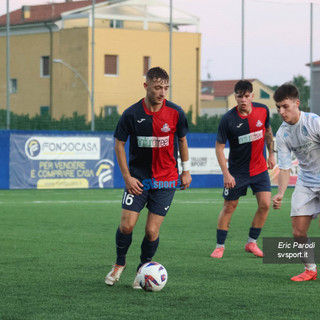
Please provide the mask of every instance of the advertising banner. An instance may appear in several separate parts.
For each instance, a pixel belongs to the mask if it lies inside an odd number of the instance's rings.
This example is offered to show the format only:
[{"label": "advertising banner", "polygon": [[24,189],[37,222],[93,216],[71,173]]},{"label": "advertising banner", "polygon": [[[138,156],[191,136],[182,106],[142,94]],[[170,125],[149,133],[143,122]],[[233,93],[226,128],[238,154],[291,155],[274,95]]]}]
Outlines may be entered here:
[{"label": "advertising banner", "polygon": [[10,136],[10,158],[9,162],[10,180],[10,189],[49,189],[82,188],[112,188],[114,184],[113,136],[105,134],[90,136],[77,135],[73,136],[60,135],[36,135],[18,134],[12,133]]},{"label": "advertising banner", "polygon": [[[221,175],[222,173],[221,169],[218,162],[215,151],[215,148],[189,148],[190,169],[191,175]],[[298,172],[298,161],[292,153],[292,166],[290,171],[289,186],[295,186],[296,184]],[[278,178],[280,170],[278,164],[273,169],[268,171],[269,173],[271,184],[273,186],[278,186]],[[229,155],[229,148],[226,147],[223,151],[227,160]],[[181,160],[182,159],[178,158],[180,171],[181,171]],[[275,153],[275,159],[277,164],[277,154]]]},{"label": "advertising banner", "polygon": [[[196,175],[222,174],[219,164],[216,157],[215,148],[189,148],[190,171],[191,174]],[[226,158],[228,158],[229,152],[229,148],[225,148],[224,151]],[[181,168],[181,165],[178,166]]]}]

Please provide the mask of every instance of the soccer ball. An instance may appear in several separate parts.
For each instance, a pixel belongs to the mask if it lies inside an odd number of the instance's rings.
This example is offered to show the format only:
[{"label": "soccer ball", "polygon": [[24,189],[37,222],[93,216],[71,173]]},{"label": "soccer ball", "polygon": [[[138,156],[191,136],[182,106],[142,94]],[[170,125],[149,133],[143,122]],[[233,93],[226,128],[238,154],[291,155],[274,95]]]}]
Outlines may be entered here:
[{"label": "soccer ball", "polygon": [[137,278],[138,282],[142,288],[146,291],[159,291],[163,289],[166,284],[168,277],[167,271],[166,270],[162,264],[155,262],[148,262],[141,266],[139,270],[138,269]]}]

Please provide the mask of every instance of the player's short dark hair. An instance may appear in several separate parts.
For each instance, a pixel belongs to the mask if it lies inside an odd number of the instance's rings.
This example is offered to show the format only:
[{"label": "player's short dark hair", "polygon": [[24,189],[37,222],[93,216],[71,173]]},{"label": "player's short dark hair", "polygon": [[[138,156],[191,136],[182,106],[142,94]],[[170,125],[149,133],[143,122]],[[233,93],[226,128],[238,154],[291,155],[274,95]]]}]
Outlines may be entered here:
[{"label": "player's short dark hair", "polygon": [[273,97],[275,101],[276,102],[280,102],[286,99],[291,99],[293,100],[300,99],[299,96],[299,92],[296,86],[291,82],[286,82],[277,89],[274,93]]},{"label": "player's short dark hair", "polygon": [[247,92],[251,92],[250,93],[253,91],[253,87],[251,82],[248,80],[241,80],[237,82],[234,88],[234,92],[237,94],[239,94],[243,95]]},{"label": "player's short dark hair", "polygon": [[155,67],[150,69],[149,69],[146,75],[146,79],[152,81],[160,79],[162,80],[169,81],[169,76],[165,70],[160,67]]}]

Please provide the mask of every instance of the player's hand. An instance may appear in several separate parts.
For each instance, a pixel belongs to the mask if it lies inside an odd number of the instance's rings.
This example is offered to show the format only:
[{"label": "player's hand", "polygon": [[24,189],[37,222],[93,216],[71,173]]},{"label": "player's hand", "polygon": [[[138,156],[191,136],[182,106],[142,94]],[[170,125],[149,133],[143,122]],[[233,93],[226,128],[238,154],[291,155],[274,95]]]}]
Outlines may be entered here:
[{"label": "player's hand", "polygon": [[281,207],[283,196],[282,196],[278,194],[277,194],[272,198],[273,204],[273,208],[276,209],[280,209]]},{"label": "player's hand", "polygon": [[275,157],[274,159],[274,154],[272,153],[271,155],[270,153],[267,161],[268,169],[270,170],[274,168],[276,164]]},{"label": "player's hand", "polygon": [[234,188],[236,184],[236,182],[233,176],[229,173],[223,175],[224,187],[228,189]]},{"label": "player's hand", "polygon": [[183,171],[180,176],[181,183],[180,188],[182,190],[186,190],[184,189],[189,188],[190,185],[192,180],[191,175],[189,171]]},{"label": "player's hand", "polygon": [[131,176],[125,179],[125,184],[126,188],[129,193],[134,195],[138,195],[142,194],[143,190],[143,184],[137,179]]}]

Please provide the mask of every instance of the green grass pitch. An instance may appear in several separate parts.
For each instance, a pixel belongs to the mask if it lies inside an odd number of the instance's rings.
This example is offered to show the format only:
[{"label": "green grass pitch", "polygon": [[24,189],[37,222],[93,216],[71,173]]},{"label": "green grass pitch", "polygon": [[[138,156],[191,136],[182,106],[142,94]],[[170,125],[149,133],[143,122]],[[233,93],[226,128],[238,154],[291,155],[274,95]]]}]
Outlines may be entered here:
[{"label": "green grass pitch", "polygon": [[[4,320],[133,319],[318,319],[320,312],[319,302],[320,280],[301,283],[290,282],[290,277],[303,271],[303,264],[263,264],[262,260],[244,252],[244,247],[253,215],[256,209],[256,201],[249,190],[247,197],[242,197],[232,219],[223,259],[219,260],[210,258],[215,242],[217,217],[222,205],[221,189],[192,189],[177,192],[170,210],[161,228],[159,248],[154,260],[163,264],[168,272],[168,283],[161,292],[149,293],[131,288],[140,253],[140,245],[144,232],[144,227],[147,210],[143,210],[133,234],[133,241],[127,257],[127,267],[118,283],[113,287],[107,287],[104,283],[104,277],[115,260],[115,232],[120,219],[121,189],[97,190],[0,190],[0,319]],[[262,247],[262,237],[291,237],[291,223],[289,215],[292,189],[288,188],[282,209],[277,211],[271,210],[258,244]],[[315,237],[320,234],[317,220],[312,222],[309,235]]]}]

